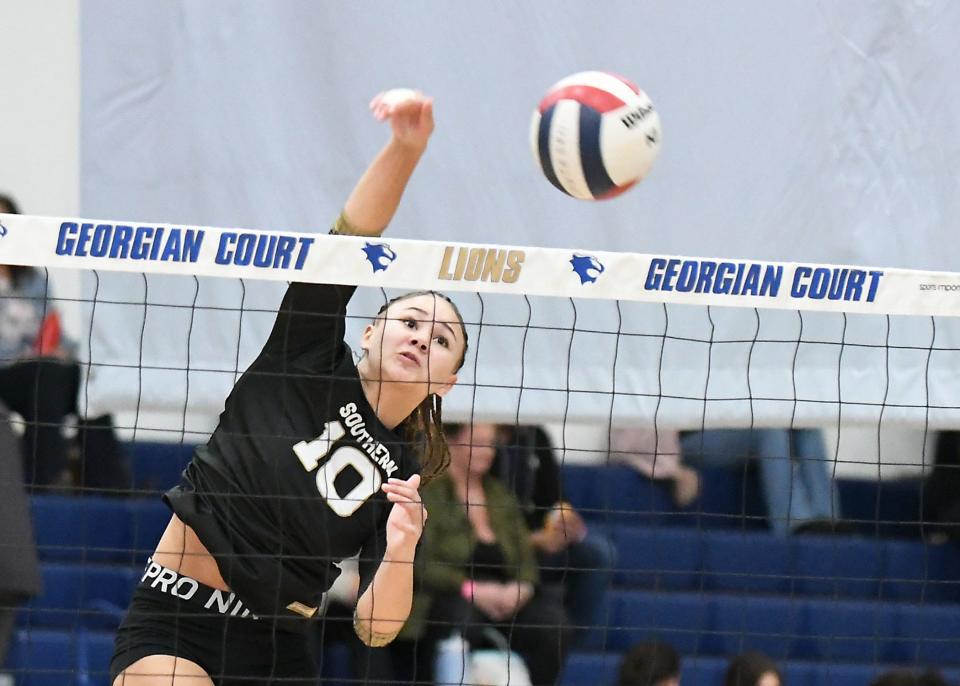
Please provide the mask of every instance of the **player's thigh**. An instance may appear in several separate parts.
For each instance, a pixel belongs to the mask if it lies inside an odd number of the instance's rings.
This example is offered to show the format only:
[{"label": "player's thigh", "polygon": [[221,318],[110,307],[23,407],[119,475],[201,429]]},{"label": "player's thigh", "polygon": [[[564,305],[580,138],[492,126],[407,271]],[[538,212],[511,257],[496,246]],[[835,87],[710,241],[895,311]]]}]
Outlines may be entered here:
[{"label": "player's thigh", "polygon": [[132,664],[119,674],[113,682],[113,686],[212,686],[213,682],[204,670],[194,662],[178,657],[166,655],[152,655],[138,660]]}]

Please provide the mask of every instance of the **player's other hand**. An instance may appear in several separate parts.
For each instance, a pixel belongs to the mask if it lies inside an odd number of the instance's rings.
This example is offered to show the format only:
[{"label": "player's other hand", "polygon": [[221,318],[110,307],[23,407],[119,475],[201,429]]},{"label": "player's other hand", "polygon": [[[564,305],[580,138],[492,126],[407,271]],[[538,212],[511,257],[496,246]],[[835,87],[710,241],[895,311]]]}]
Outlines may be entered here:
[{"label": "player's other hand", "polygon": [[410,545],[415,546],[421,537],[428,515],[426,508],[422,503],[418,489],[421,481],[419,474],[415,474],[406,480],[391,478],[381,487],[387,498],[393,504],[387,522],[386,532],[388,549]]},{"label": "player's other hand", "polygon": [[392,128],[394,141],[402,145],[418,149],[424,149],[434,129],[433,106],[433,99],[411,89],[394,89],[377,94],[370,103],[370,109],[378,121],[389,121]]}]

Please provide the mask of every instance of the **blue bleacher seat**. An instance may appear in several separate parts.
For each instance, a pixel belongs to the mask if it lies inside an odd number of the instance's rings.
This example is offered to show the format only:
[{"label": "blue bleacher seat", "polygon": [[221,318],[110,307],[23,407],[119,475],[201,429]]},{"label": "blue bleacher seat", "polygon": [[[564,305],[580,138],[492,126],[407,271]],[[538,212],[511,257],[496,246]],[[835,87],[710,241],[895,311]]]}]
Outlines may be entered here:
[{"label": "blue bleacher seat", "polygon": [[622,651],[639,640],[659,639],[670,642],[686,655],[731,655],[747,650],[760,650],[778,659],[880,663],[928,663],[945,665],[960,664],[960,615],[953,607],[779,596],[756,596],[695,592],[663,592],[616,590],[611,593],[610,626],[606,649]]},{"label": "blue bleacher seat", "polygon": [[84,631],[80,635],[77,650],[77,660],[78,686],[110,686],[109,670],[113,649],[114,638],[113,633]]},{"label": "blue bleacher seat", "polygon": [[816,686],[819,665],[811,662],[797,661],[788,661],[778,663],[784,676],[784,681],[791,686]]},{"label": "blue bleacher seat", "polygon": [[895,606],[873,601],[858,601],[815,599],[804,599],[802,604],[801,635],[793,646],[792,655],[796,658],[830,661],[866,662],[873,663],[896,659],[898,651],[897,612]]},{"label": "blue bleacher seat", "polygon": [[128,553],[123,559],[131,564],[143,566],[146,560],[153,552],[171,517],[171,512],[158,497],[148,499],[132,499],[127,501]]},{"label": "blue bleacher seat", "polygon": [[897,659],[910,664],[933,665],[946,665],[960,663],[960,613],[955,606],[900,605],[898,609],[899,642]]},{"label": "blue bleacher seat", "polygon": [[759,489],[754,467],[749,464],[738,467],[707,467],[700,469],[701,494],[694,507],[697,511],[695,525],[701,528],[732,528],[766,530],[768,526],[766,520],[766,507]]},{"label": "blue bleacher seat", "polygon": [[42,567],[43,591],[39,597],[34,598],[19,611],[18,624],[23,627],[45,628],[54,627],[75,629],[79,627],[116,628],[126,608],[141,570],[131,568],[94,564],[81,564],[44,563]]},{"label": "blue bleacher seat", "polygon": [[839,480],[837,483],[841,509],[845,519],[856,523],[863,532],[872,536],[891,537],[918,537],[922,510],[920,498],[922,487],[922,480],[914,478],[867,480]]},{"label": "blue bleacher seat", "polygon": [[605,522],[654,523],[667,524],[674,523],[687,516],[677,511],[665,487],[642,476],[636,470],[623,466],[600,467],[577,465],[563,466],[564,494],[568,501],[588,518]]},{"label": "blue bleacher seat", "polygon": [[615,684],[622,655],[618,652],[591,653],[575,652],[568,657],[560,682],[561,686],[611,686]]},{"label": "blue bleacher seat", "polygon": [[609,530],[618,554],[618,570],[614,582],[621,586],[667,590],[684,590],[699,588],[702,550],[702,534],[696,530],[678,527],[661,528],[620,525]]},{"label": "blue bleacher seat", "polygon": [[143,491],[162,492],[177,484],[181,473],[192,457],[194,445],[190,443],[143,441],[135,441],[126,445],[126,452],[131,458],[131,469],[134,487]]},{"label": "blue bleacher seat", "polygon": [[32,497],[33,516],[39,552],[43,559],[54,560],[98,561],[113,559],[128,548],[129,539],[123,500],[93,497],[78,498],[66,496],[43,495]]},{"label": "blue bleacher seat", "polygon": [[80,686],[77,682],[76,659],[77,633],[60,630],[21,629],[15,631],[11,641],[7,664],[8,668],[14,675],[18,686]]},{"label": "blue bleacher seat", "polygon": [[817,665],[813,672],[812,686],[867,686],[878,673],[878,668],[870,664],[833,664],[828,663]]},{"label": "blue bleacher seat", "polygon": [[673,502],[667,482],[653,482],[632,468],[619,465],[611,466],[565,465],[562,469],[565,497],[590,519],[644,525],[653,524],[701,528],[743,528],[763,530],[767,528],[765,506],[760,496],[753,471],[741,468],[706,468],[701,471],[701,494],[697,501],[685,510],[679,510]]},{"label": "blue bleacher seat", "polygon": [[712,531],[704,536],[703,575],[706,588],[713,590],[770,593],[781,592],[789,589],[790,555],[789,540],[767,534],[766,532],[744,531]]},{"label": "blue bleacher seat", "polygon": [[154,548],[170,517],[169,511],[158,498],[142,499],[127,499],[38,495],[31,499],[38,549],[42,559],[56,561],[103,562],[107,561],[122,562],[132,565],[142,565]]},{"label": "blue bleacher seat", "polygon": [[611,593],[612,610],[611,615],[612,625],[609,632],[608,648],[624,650],[637,641],[655,639],[667,641],[684,654],[693,654],[697,652],[701,635],[707,629],[709,601],[707,596],[694,593],[665,593],[642,591],[615,591]]},{"label": "blue bleacher seat", "polygon": [[683,657],[681,664],[681,684],[691,684],[718,685],[722,684],[727,665],[726,658],[702,656]]},{"label": "blue bleacher seat", "polygon": [[[791,660],[777,662],[788,686],[866,686],[879,674],[898,665],[871,663],[821,662]],[[574,652],[569,657],[560,682],[561,686],[615,686],[622,656],[621,652],[592,653],[588,652]],[[722,682],[730,657],[687,655],[682,658],[681,684],[693,686],[719,686]],[[951,685],[960,681],[960,670],[954,669],[939,670]]]},{"label": "blue bleacher seat", "polygon": [[791,539],[792,549],[792,564],[793,592],[802,595],[824,595],[834,597],[867,598],[877,598],[879,590],[878,584],[882,571],[882,543],[876,539],[841,536],[818,537],[812,536],[796,536]]},{"label": "blue bleacher seat", "polygon": [[601,467],[582,465],[563,465],[562,472],[564,497],[576,508],[582,513],[589,518],[604,516],[608,513],[602,512],[597,484],[602,481],[608,469]]},{"label": "blue bleacher seat", "polygon": [[578,640],[580,648],[584,650],[593,650],[602,651],[607,650],[610,638],[609,633],[609,628],[612,624],[613,614],[613,600],[608,593],[601,601],[602,607],[599,614],[600,618],[598,622],[599,626],[590,627],[584,631]]},{"label": "blue bleacher seat", "polygon": [[710,599],[710,616],[708,628],[700,645],[700,651],[706,654],[733,656],[749,650],[761,651],[778,661],[790,657],[792,646],[801,630],[802,600],[783,597],[745,597],[733,595],[719,595]]},{"label": "blue bleacher seat", "polygon": [[883,577],[880,582],[880,595],[882,599],[923,602],[957,601],[960,588],[960,555],[954,546],[929,545],[919,541],[887,540],[883,542]]}]

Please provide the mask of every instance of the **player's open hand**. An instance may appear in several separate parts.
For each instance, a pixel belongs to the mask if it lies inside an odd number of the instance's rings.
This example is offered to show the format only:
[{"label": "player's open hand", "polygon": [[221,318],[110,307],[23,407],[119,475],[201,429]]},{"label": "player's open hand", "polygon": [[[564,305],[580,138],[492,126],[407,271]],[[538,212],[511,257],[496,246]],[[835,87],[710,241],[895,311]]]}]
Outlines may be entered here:
[{"label": "player's open hand", "polygon": [[419,474],[415,474],[406,480],[391,478],[381,487],[388,499],[393,504],[387,522],[387,548],[411,544],[415,546],[422,534],[427,518],[427,511],[421,500],[418,489],[421,481]]},{"label": "player's open hand", "polygon": [[390,121],[395,142],[418,149],[424,149],[434,129],[433,108],[433,99],[413,90],[400,88],[383,92],[374,97],[370,104],[370,109],[378,121]]}]

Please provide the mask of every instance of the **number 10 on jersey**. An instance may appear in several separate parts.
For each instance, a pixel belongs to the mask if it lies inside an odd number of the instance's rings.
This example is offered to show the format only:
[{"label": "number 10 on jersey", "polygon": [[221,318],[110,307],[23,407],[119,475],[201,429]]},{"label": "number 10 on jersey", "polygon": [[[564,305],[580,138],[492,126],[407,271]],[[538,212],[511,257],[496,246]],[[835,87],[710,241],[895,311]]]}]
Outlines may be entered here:
[{"label": "number 10 on jersey", "polygon": [[[293,450],[307,472],[317,469],[320,462],[327,458],[323,465],[317,471],[315,477],[317,490],[334,513],[341,517],[349,517],[382,487],[382,478],[379,470],[361,450],[351,445],[342,445],[332,450],[335,443],[345,435],[345,430],[339,419],[327,422],[322,433],[316,438],[310,441],[301,441],[293,446]],[[338,493],[334,483],[343,471],[349,467],[356,471],[361,481],[343,496]]]}]

